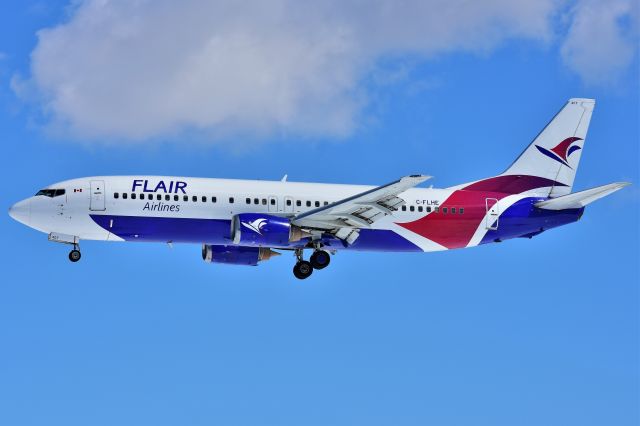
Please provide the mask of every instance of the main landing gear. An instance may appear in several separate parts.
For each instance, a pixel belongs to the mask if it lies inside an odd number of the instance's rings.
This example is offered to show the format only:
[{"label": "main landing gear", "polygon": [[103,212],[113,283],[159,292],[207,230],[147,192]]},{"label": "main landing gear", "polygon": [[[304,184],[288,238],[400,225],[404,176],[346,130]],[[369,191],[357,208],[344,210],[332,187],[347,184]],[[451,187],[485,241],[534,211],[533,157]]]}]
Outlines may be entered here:
[{"label": "main landing gear", "polygon": [[305,279],[312,275],[314,269],[322,269],[328,266],[330,262],[330,254],[326,251],[319,249],[315,249],[308,262],[303,259],[303,249],[296,249],[295,254],[297,258],[297,261],[293,269],[294,276],[299,279]]}]

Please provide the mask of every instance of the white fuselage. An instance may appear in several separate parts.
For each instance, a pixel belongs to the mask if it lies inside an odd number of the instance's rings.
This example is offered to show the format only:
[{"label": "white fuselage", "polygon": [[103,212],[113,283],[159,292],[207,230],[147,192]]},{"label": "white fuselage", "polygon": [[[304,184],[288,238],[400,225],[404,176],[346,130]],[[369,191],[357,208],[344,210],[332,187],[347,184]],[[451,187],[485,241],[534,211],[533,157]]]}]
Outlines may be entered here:
[{"label": "white fuselage", "polygon": [[[265,181],[153,176],[97,176],[60,182],[13,206],[10,213],[18,221],[48,234],[51,240],[72,243],[82,240],[169,242],[199,243],[213,245],[234,245],[231,228],[233,217],[244,214],[258,214],[295,219],[299,215],[371,190],[374,186]],[[534,189],[516,193],[498,192],[499,188],[521,182],[521,178],[505,176],[479,181],[484,188],[489,184],[495,189],[479,190],[476,183],[446,189],[412,188],[396,195],[405,203],[359,231],[359,238],[352,244],[336,238],[337,234],[318,234],[323,246],[331,250],[350,249],[368,251],[433,251],[475,246],[483,243],[536,234],[545,229],[578,220],[573,211],[568,216],[532,215],[532,203],[540,200],[538,184],[529,185]],[[309,239],[299,243],[271,244],[256,242],[247,245],[274,248],[306,248],[312,243]]]}]

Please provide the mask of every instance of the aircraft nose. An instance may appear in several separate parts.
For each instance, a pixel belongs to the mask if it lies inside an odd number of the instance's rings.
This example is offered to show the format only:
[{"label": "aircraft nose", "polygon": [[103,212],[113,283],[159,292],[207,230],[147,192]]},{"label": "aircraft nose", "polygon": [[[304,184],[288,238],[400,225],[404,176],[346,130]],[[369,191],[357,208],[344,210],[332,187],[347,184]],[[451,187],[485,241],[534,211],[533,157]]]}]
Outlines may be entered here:
[{"label": "aircraft nose", "polygon": [[30,204],[30,199],[26,199],[19,202],[10,207],[9,211],[9,215],[15,220],[26,225],[29,225],[31,213]]}]

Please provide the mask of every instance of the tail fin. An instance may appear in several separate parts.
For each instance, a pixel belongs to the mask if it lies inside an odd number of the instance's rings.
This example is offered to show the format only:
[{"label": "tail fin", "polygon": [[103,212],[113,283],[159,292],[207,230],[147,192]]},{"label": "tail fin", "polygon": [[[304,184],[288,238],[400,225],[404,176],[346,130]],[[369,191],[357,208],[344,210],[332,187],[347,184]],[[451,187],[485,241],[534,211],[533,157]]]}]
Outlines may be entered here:
[{"label": "tail fin", "polygon": [[517,159],[501,176],[533,176],[550,181],[551,187],[541,188],[541,195],[545,196],[556,197],[569,194],[572,188],[576,171],[578,167],[593,109],[595,105],[595,100],[575,98],[569,100],[564,106]]}]

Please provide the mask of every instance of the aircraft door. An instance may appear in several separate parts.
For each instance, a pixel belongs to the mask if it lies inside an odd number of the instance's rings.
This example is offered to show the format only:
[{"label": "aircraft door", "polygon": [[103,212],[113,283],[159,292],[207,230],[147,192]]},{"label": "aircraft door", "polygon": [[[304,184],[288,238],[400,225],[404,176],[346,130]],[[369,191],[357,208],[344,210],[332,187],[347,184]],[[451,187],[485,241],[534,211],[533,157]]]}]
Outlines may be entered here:
[{"label": "aircraft door", "polygon": [[269,196],[269,198],[268,203],[269,201],[268,207],[268,211],[271,212],[278,212],[278,198],[275,196]]},{"label": "aircraft door", "polygon": [[100,180],[91,180],[90,183],[90,210],[95,211],[105,211],[105,194],[104,181]]},{"label": "aircraft door", "polygon": [[487,211],[485,222],[486,229],[491,230],[498,230],[498,224],[500,212],[499,211],[498,200],[494,198],[486,198],[485,203],[486,201],[486,213]]}]

